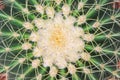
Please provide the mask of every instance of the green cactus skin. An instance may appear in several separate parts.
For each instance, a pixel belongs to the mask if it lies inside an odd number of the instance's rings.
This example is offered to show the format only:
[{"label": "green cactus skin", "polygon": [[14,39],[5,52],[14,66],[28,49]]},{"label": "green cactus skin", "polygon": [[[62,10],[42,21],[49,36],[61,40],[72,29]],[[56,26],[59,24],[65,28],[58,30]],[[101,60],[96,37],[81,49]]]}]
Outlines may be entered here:
[{"label": "green cactus skin", "polygon": [[[3,0],[3,4],[5,4],[5,9],[1,10],[0,11],[0,73],[7,73],[8,75],[8,80],[107,80],[115,78],[116,79],[120,79],[120,71],[118,63],[120,58],[120,9],[114,9],[111,7],[113,2],[112,0],[55,0]],[[46,11],[47,7],[51,7],[55,10],[55,14],[53,12],[53,18],[54,20],[54,15],[59,12],[62,11],[62,8],[64,4],[66,4],[70,7],[70,11],[67,16],[63,14],[64,18],[68,19],[68,16],[71,16],[78,20],[78,19],[81,15],[85,15],[85,20],[83,17],[79,20],[81,21],[75,21],[74,24],[75,27],[80,27],[83,29],[84,33],[82,39],[84,41],[85,45],[83,52],[89,53],[85,55],[86,54],[78,53],[81,55],[79,59],[77,61],[73,62],[68,62],[67,60],[67,67],[60,69],[58,65],[54,64],[53,70],[53,72],[51,67],[45,67],[43,64],[44,59],[42,56],[36,57],[33,55],[34,49],[37,45],[37,41],[32,41],[34,37],[30,38],[32,32],[38,32],[39,28],[35,25],[34,21],[37,17],[38,18],[45,20],[51,19],[52,17],[48,15]],[[40,4],[44,8],[42,13],[42,10],[37,10],[35,6]],[[68,69],[68,65],[72,65],[72,68]],[[85,38],[85,34],[92,34],[92,37],[91,35],[87,35]],[[31,24],[31,25],[23,23],[27,22]],[[82,3],[79,5],[80,1]]]}]

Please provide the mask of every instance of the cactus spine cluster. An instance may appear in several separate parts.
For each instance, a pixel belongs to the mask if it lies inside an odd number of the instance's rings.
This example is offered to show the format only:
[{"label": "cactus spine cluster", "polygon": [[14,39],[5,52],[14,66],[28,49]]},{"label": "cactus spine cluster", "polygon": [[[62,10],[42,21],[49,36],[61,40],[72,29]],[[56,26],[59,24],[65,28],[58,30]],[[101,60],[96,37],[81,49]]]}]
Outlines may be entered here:
[{"label": "cactus spine cluster", "polygon": [[113,0],[3,0],[3,5],[4,3],[6,9],[0,10],[0,73],[6,73],[8,76],[8,80],[99,80],[120,79],[120,69],[118,64],[120,57],[120,9],[113,9],[112,6]]}]

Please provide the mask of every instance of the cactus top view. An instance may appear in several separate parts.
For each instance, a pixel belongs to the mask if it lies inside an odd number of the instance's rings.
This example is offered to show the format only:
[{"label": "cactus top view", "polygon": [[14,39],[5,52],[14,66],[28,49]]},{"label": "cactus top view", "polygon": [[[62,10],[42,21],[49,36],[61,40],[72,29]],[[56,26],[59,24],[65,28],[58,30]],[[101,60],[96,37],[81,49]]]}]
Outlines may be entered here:
[{"label": "cactus top view", "polygon": [[120,80],[120,7],[113,7],[115,0],[0,0],[0,76],[7,74],[6,80]]}]

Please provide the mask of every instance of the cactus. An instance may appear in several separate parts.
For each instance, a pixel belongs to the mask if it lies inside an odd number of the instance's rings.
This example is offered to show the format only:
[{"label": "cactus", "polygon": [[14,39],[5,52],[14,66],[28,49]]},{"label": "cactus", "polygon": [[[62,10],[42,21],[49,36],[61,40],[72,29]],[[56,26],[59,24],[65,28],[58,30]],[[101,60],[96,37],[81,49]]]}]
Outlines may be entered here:
[{"label": "cactus", "polygon": [[6,73],[8,76],[8,80],[106,80],[112,78],[120,79],[120,69],[118,64],[120,56],[120,31],[120,9],[113,9],[111,5],[114,2],[111,0],[3,0],[2,2],[5,6],[5,8],[0,10],[0,73]]}]

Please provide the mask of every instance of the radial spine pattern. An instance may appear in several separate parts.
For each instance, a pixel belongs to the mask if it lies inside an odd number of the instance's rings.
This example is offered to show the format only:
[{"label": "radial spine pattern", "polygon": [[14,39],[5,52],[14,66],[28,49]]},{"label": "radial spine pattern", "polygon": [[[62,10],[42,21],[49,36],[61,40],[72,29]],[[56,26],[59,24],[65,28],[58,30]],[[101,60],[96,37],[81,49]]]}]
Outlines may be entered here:
[{"label": "radial spine pattern", "polygon": [[113,8],[112,6],[114,2],[111,0],[4,0],[0,3],[4,6],[0,10],[0,72],[0,76],[5,73],[8,79],[9,80],[112,80],[116,80],[120,78],[120,31],[120,9]]}]

